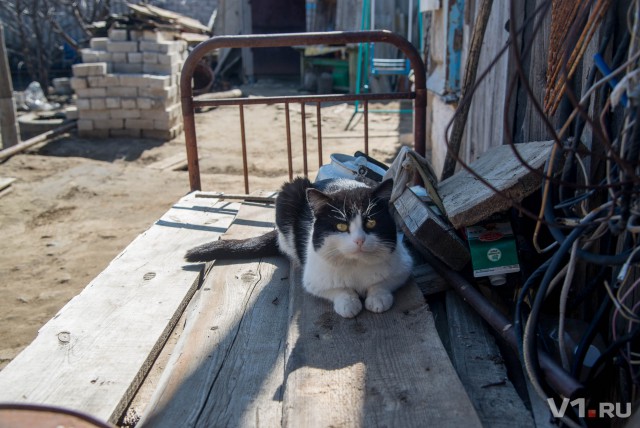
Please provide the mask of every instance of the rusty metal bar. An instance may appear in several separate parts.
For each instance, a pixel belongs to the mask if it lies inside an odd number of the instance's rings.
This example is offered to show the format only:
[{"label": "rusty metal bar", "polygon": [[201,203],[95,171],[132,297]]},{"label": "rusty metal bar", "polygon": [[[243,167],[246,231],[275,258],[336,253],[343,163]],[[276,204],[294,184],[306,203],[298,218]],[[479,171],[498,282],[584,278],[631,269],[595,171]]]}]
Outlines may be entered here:
[{"label": "rusty metal bar", "polygon": [[317,104],[317,130],[318,150],[319,168],[323,166],[322,133],[321,129],[322,123],[321,125],[322,120],[321,113],[321,104],[319,101]]},{"label": "rusty metal bar", "polygon": [[364,150],[366,155],[370,154],[369,153],[369,137],[368,132],[369,128],[368,123],[368,100],[364,100],[363,106],[364,112],[363,111],[364,117]]},{"label": "rusty metal bar", "polygon": [[286,125],[287,146],[288,160],[288,166],[289,180],[292,181],[293,179],[292,152],[291,136],[290,125],[290,118],[289,103],[287,102],[285,103]]},{"label": "rusty metal bar", "polygon": [[307,148],[306,137],[306,121],[305,104],[301,103],[302,136],[303,156],[303,166],[304,176],[307,177],[308,175]]},{"label": "rusty metal bar", "polygon": [[[426,251],[420,250],[425,259],[474,310],[518,353],[518,344],[512,323],[500,312],[477,290],[458,273],[450,269],[437,259]],[[564,397],[573,398],[579,397],[585,389],[583,385],[568,373],[543,351],[539,351],[539,360],[545,379],[552,388]]]},{"label": "rusty metal bar", "polygon": [[[372,31],[311,33],[298,33],[255,35],[217,36],[203,42],[196,46],[183,65],[180,82],[180,89],[191,190],[199,190],[201,186],[199,171],[194,112],[196,105],[200,107],[230,104],[252,104],[256,101],[243,100],[239,102],[235,100],[199,101],[195,103],[193,99],[192,78],[198,63],[211,51],[222,48],[246,48],[281,47],[323,44],[327,45],[365,43],[387,43],[395,46],[402,51],[409,61],[414,74],[414,93],[386,95],[378,94],[362,94],[357,96],[341,95],[317,97],[295,100],[299,102],[316,102],[324,100],[339,101],[373,99],[414,99],[414,148],[420,155],[425,155],[426,147],[426,78],[425,67],[419,53],[411,43],[401,36],[385,30],[376,30]],[[288,102],[296,97],[280,97],[267,100],[267,102]],[[264,99],[256,103],[265,103]]]},{"label": "rusty metal bar", "polygon": [[242,98],[199,99],[194,101],[194,107],[200,108],[207,107],[214,107],[243,104],[248,105],[265,105],[282,103],[286,102],[311,103],[321,102],[342,103],[354,101],[371,100],[377,100],[381,101],[390,100],[398,100],[402,99],[409,100],[416,98],[416,94],[409,92],[402,92],[400,93],[355,94],[339,94],[311,95],[299,96],[301,95],[290,96]]},{"label": "rusty metal bar", "polygon": [[239,107],[240,118],[241,130],[242,157],[243,163],[243,173],[244,177],[245,193],[249,194],[248,171],[247,160],[246,137],[245,131],[244,110],[244,105],[240,104]]}]

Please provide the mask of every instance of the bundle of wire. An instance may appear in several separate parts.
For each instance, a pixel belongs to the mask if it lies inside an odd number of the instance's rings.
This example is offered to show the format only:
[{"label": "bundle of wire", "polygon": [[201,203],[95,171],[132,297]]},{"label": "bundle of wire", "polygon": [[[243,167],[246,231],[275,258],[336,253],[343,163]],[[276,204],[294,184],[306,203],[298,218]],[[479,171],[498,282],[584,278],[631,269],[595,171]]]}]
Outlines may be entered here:
[{"label": "bundle of wire", "polygon": [[[636,264],[640,261],[640,177],[638,173],[640,164],[640,0],[631,1],[626,11],[627,22],[625,35],[614,38],[619,3],[603,0],[593,0],[576,12],[564,44],[565,52],[554,72],[565,80],[552,91],[562,90],[563,100],[554,119],[564,117],[558,130],[553,124],[549,109],[544,109],[536,98],[523,63],[533,44],[537,43],[544,17],[551,9],[552,1],[540,2],[529,18],[517,29],[516,1],[510,0],[510,41],[477,80],[473,89],[463,97],[459,105],[472,102],[473,94],[503,54],[510,52],[516,70],[508,85],[505,112],[519,84],[528,97],[527,101],[556,143],[544,169],[540,172],[524,162],[514,143],[508,115],[505,113],[505,137],[522,164],[539,176],[542,183],[539,212],[532,212],[517,201],[511,201],[516,211],[535,220],[531,243],[546,259],[524,281],[514,296],[514,324],[519,340],[522,365],[537,394],[545,399],[558,396],[544,380],[538,360],[538,348],[545,345],[543,338],[550,336],[541,323],[542,312],[557,320],[557,353],[564,369],[585,384],[585,397],[592,402],[614,398],[619,402],[637,402],[640,383],[640,282]],[[596,28],[600,29],[598,52],[593,60],[600,68],[593,66],[582,85],[583,93],[579,97],[573,89],[569,72],[576,69],[576,49],[585,50],[585,27],[592,36]],[[567,342],[567,317],[580,312],[585,320],[581,338],[573,349]],[[585,357],[599,335],[605,344],[595,361],[586,366]],[[511,197],[493,188],[454,152],[457,163],[507,200]],[[561,421],[568,426],[586,426],[587,422],[576,415],[566,415]],[[602,57],[611,52],[611,70],[604,67]],[[528,43],[519,44],[526,29],[532,30]],[[579,284],[575,277],[578,271],[591,280]],[[545,247],[540,244],[543,234],[548,235]],[[583,141],[587,128],[590,135],[586,145]],[[554,99],[559,95],[555,91],[549,99]],[[607,376],[614,368],[615,376]]]}]

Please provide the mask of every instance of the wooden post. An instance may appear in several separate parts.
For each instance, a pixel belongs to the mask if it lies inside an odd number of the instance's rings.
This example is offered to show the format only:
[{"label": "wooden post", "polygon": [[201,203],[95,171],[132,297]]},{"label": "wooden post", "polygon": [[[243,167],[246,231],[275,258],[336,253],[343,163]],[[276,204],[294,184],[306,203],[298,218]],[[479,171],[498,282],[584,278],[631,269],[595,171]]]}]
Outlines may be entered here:
[{"label": "wooden post", "polygon": [[7,148],[18,144],[19,140],[18,128],[16,119],[15,108],[11,78],[4,40],[4,27],[0,20],[0,131],[2,147]]}]

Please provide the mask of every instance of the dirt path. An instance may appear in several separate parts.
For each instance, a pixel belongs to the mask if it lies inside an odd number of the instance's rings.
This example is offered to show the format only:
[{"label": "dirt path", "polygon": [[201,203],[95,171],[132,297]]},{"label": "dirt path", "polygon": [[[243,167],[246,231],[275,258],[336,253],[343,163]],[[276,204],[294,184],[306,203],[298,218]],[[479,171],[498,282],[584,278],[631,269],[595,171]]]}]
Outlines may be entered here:
[{"label": "dirt path", "polygon": [[[187,173],[183,171],[159,170],[149,167],[152,163],[185,153],[183,136],[169,142],[119,139],[88,141],[72,136],[14,157],[0,165],[0,177],[15,177],[10,192],[0,198],[0,295],[0,370],[36,336],[39,328],[83,288],[130,242],[164,213],[171,205],[189,190]],[[204,190],[231,192],[243,192],[242,165],[240,154],[238,108],[220,108],[197,114],[196,119]],[[287,178],[286,134],[284,109],[282,105],[264,106],[257,105],[246,108],[247,133],[251,190],[278,188]],[[322,125],[324,161],[328,163],[329,153],[352,153],[363,148],[362,119],[358,117],[352,130],[344,131],[354,106],[335,105],[322,108]],[[387,114],[370,114],[371,155],[382,161],[390,163],[402,142],[411,144],[411,115]],[[306,106],[306,121],[311,177],[318,167],[316,106]],[[301,110],[299,105],[291,105],[294,171],[302,172],[301,130]],[[253,95],[267,95],[293,91],[285,86],[254,86],[242,89]],[[398,109],[397,102],[384,108]]]}]

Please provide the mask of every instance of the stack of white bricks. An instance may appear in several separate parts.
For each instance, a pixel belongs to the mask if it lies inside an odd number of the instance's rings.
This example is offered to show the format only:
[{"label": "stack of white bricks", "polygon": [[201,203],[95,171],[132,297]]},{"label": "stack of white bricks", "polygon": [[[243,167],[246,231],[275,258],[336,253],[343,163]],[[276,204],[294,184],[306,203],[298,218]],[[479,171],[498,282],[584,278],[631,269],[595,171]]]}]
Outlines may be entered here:
[{"label": "stack of white bricks", "polygon": [[139,31],[120,29],[110,29],[108,38],[93,38],[90,42],[90,49],[82,49],[83,63],[74,65],[71,83],[77,97],[76,101],[79,119],[77,123],[79,136],[96,138],[119,137],[138,137],[160,139],[173,139],[182,131],[182,121],[179,97],[179,74],[187,54],[185,41],[172,40],[171,34],[149,30]]}]

